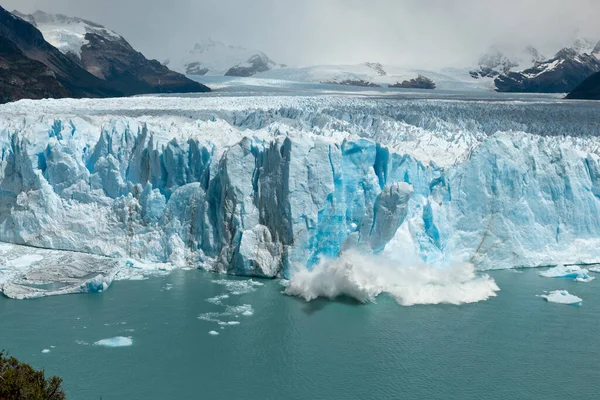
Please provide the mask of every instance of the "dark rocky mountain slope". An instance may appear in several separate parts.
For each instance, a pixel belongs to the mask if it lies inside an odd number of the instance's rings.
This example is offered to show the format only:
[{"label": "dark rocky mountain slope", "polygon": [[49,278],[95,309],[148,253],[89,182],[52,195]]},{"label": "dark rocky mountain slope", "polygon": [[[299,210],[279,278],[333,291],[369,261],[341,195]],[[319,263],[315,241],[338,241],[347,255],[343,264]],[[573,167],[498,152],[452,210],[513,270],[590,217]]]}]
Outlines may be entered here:
[{"label": "dark rocky mountain slope", "polygon": [[566,99],[575,99],[596,100],[600,100],[600,72],[597,72],[586,79],[571,92],[567,95]]}]

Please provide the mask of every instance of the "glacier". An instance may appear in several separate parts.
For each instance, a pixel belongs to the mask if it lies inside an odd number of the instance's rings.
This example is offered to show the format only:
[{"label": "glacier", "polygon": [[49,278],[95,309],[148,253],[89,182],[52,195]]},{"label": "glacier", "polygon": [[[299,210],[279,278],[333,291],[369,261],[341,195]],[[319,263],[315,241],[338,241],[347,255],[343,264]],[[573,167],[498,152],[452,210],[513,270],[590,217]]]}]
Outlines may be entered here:
[{"label": "glacier", "polygon": [[[0,264],[0,291],[15,298],[104,290],[115,279],[144,275],[144,271],[191,267],[250,277],[291,278],[298,269],[311,269],[347,250],[368,254],[399,257],[416,265],[425,264],[442,268],[468,262],[478,271],[507,268],[600,263],[600,143],[597,125],[598,106],[592,103],[570,103],[554,99],[494,100],[389,96],[365,93],[354,95],[321,95],[144,97],[97,100],[27,100],[0,106],[0,243]],[[64,284],[59,288],[34,287],[48,281]],[[60,258],[70,259],[66,273]]]}]

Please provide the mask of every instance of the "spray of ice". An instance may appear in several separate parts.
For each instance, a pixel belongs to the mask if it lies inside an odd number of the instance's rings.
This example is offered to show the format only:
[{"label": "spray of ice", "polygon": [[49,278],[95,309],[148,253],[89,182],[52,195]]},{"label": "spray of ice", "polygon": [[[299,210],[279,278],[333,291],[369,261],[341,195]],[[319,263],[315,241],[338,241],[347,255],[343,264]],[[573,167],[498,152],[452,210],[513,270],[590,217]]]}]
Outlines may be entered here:
[{"label": "spray of ice", "polygon": [[299,269],[289,281],[285,290],[286,294],[301,297],[308,301],[321,297],[332,299],[341,296],[349,296],[361,302],[373,302],[381,294],[388,294],[395,298],[398,303],[405,306],[420,304],[437,304],[441,303],[458,304],[479,302],[494,297],[500,289],[492,278],[484,274],[477,274],[473,265],[468,263],[459,263],[443,268],[421,263],[408,265],[384,255],[365,255],[352,250],[343,253],[338,258],[321,260],[312,270]]}]

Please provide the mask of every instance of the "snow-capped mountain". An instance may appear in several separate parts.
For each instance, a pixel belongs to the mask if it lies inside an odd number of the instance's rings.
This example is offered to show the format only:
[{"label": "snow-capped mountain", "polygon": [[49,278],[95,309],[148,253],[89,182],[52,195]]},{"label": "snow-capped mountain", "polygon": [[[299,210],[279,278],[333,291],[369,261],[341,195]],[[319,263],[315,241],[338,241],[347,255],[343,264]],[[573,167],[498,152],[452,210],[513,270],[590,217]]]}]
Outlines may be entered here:
[{"label": "snow-capped mountain", "polygon": [[257,50],[248,49],[240,46],[227,45],[222,42],[210,38],[198,43],[181,59],[166,63],[167,65],[180,72],[188,75],[231,76],[237,76],[246,77],[250,76],[273,69],[283,67],[274,62],[265,54]]},{"label": "snow-capped mountain", "polygon": [[508,92],[559,93],[569,92],[590,75],[600,70],[600,63],[598,57],[600,53],[600,43],[589,39],[577,39],[568,47],[561,49],[552,58],[547,58],[532,46],[525,47],[521,50],[515,51],[514,49],[498,46],[494,46],[480,58],[477,69],[471,70],[471,76],[476,79],[487,78],[494,78],[494,86],[497,91]]},{"label": "snow-capped mountain", "polygon": [[494,78],[500,74],[504,74],[516,69],[522,68],[526,68],[537,62],[541,61],[545,58],[537,49],[532,46],[527,46],[521,49],[514,49],[497,45],[493,45],[485,54],[481,56],[478,62],[478,68],[470,72],[471,76],[476,79],[483,77],[487,77]]},{"label": "snow-capped mountain", "polygon": [[130,95],[152,93],[200,92],[209,91],[206,87],[179,74],[170,70],[155,60],[149,60],[136,50],[121,36],[115,32],[91,21],[62,15],[54,15],[38,11],[30,15],[26,15],[15,12],[19,17],[35,26],[43,35],[45,40],[82,67],[90,73],[103,80],[112,84],[124,95]]},{"label": "snow-capped mountain", "polygon": [[535,63],[533,67],[520,71],[507,73],[499,75],[495,80],[495,84],[498,91],[507,92],[524,92],[567,93],[571,91],[575,88],[587,78],[600,70],[600,61],[595,55],[584,53],[578,53],[574,48],[566,48],[561,50],[551,59],[541,62]]},{"label": "snow-capped mountain", "polygon": [[81,61],[83,48],[90,43],[86,37],[87,33],[99,36],[105,40],[112,41],[118,41],[126,45],[125,39],[115,32],[91,21],[79,18],[70,17],[59,14],[49,14],[39,10],[31,14],[23,14],[17,11],[13,11],[14,14],[36,26],[44,35],[44,39],[63,53]]},{"label": "snow-capped mountain", "polygon": [[91,74],[70,58],[44,40],[42,33],[33,25],[0,7],[0,34],[3,44],[0,50],[0,57],[3,66],[1,79],[5,85],[3,89],[3,101],[13,101],[22,98],[57,97],[111,97],[123,95],[117,88],[105,81]]}]

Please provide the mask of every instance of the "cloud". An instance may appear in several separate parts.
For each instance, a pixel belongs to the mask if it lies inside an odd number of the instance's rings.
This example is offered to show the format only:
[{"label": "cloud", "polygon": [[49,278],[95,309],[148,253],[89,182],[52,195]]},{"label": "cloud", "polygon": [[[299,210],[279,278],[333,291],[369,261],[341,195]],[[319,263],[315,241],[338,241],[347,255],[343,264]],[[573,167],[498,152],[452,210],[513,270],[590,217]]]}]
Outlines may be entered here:
[{"label": "cloud", "polygon": [[600,39],[600,25],[596,22],[600,14],[600,2],[593,0],[406,0],[207,0],[190,2],[186,0],[58,0],[3,0],[4,8],[30,12],[36,9],[86,18],[102,24],[120,33],[147,56],[160,59],[174,57],[192,47],[194,43],[209,36],[230,43],[263,50],[277,61],[293,65],[337,63],[357,63],[369,61],[420,66],[431,66],[443,64],[469,65],[492,44],[523,45],[532,44],[547,52],[555,51],[580,35]]}]

